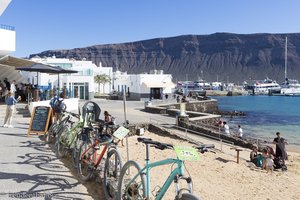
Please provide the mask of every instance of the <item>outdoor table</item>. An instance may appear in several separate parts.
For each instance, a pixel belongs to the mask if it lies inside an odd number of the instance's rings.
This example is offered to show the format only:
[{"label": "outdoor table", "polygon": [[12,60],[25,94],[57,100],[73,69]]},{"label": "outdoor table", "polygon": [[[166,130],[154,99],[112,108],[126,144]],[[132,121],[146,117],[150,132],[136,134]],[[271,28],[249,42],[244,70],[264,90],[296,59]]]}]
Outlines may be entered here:
[{"label": "outdoor table", "polygon": [[237,162],[239,165],[239,152],[242,151],[243,151],[243,149],[235,147],[229,149],[234,149],[237,153]]}]

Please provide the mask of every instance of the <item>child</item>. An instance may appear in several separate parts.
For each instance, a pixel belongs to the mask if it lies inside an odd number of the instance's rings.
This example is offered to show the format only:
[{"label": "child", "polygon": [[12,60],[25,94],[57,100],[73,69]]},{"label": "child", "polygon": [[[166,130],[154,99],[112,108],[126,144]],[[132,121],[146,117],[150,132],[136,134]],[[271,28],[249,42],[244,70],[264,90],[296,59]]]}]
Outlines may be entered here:
[{"label": "child", "polygon": [[265,148],[264,150],[263,148],[262,158],[263,156],[263,162],[262,169],[264,169],[268,172],[267,173],[270,171],[273,172],[273,165],[274,163],[272,159],[272,155],[267,151],[269,150]]}]

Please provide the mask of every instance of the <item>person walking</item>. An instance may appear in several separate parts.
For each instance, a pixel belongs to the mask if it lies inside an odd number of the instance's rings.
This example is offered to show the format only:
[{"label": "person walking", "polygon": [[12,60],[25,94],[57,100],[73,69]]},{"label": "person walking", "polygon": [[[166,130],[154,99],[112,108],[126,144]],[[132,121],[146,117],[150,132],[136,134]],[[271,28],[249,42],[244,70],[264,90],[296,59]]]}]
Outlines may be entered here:
[{"label": "person walking", "polygon": [[284,138],[280,136],[280,132],[277,132],[276,135],[277,137],[273,139],[273,144],[276,144],[275,157],[278,158],[282,159],[282,160],[285,164],[285,160],[287,160],[288,159],[285,145],[289,144],[288,143],[285,138]]},{"label": "person walking", "polygon": [[224,131],[227,136],[230,136],[230,129],[227,123],[224,121],[223,123],[224,127],[223,125],[224,129]]},{"label": "person walking", "polygon": [[19,96],[17,100],[12,96],[12,92],[10,91],[9,91],[5,99],[5,101],[6,105],[7,105],[5,118],[3,127],[13,128],[12,123],[12,117],[15,105],[20,99],[21,101],[21,97]]},{"label": "person walking", "polygon": [[243,137],[243,128],[242,130],[241,125],[238,125],[238,137],[241,138]]}]

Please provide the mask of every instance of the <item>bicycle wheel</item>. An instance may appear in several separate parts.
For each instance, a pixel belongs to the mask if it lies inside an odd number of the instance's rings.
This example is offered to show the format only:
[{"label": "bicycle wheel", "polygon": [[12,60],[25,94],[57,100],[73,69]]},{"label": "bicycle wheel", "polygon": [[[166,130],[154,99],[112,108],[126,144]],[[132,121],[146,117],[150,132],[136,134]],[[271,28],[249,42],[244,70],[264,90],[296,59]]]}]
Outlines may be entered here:
[{"label": "bicycle wheel", "polygon": [[57,135],[55,145],[55,152],[57,157],[60,158],[64,157],[66,155],[67,149],[65,145],[66,145],[67,141],[67,137],[69,133],[70,130],[68,126],[67,125],[63,125],[63,126],[60,131]]},{"label": "bicycle wheel", "polygon": [[53,124],[52,124],[46,134],[44,135],[45,143],[53,143],[55,136],[55,130],[57,130],[58,126],[59,125],[55,123]]},{"label": "bicycle wheel", "polygon": [[122,167],[122,162],[121,157],[117,149],[112,149],[108,151],[107,157],[105,163],[104,174],[103,183],[105,196],[107,200],[108,199],[114,198],[116,197],[118,182],[120,175],[120,174]]},{"label": "bicycle wheel", "polygon": [[[143,173],[139,173],[141,169],[139,165],[134,161],[131,160],[126,163],[125,164],[122,168],[120,175],[118,186],[118,190],[117,197],[118,200],[127,200],[132,199],[137,200],[141,200],[146,198],[146,185],[145,176]],[[135,180],[130,183],[129,183],[136,174],[139,174]]]},{"label": "bicycle wheel", "polygon": [[89,147],[91,144],[92,143],[88,140],[85,141],[84,140],[80,146],[78,154],[78,164],[77,169],[79,178],[83,181],[87,181],[91,179],[93,175],[94,169],[93,164],[93,160],[92,162],[91,157],[94,153],[93,148],[92,148],[86,152],[85,152]]},{"label": "bicycle wheel", "polygon": [[83,140],[87,140],[85,138],[86,136],[82,134],[78,134],[74,142],[73,148],[72,151],[72,162],[74,167],[77,168],[78,164],[79,154],[80,147],[83,141]]},{"label": "bicycle wheel", "polygon": [[183,193],[181,197],[182,198],[177,199],[180,200],[201,200],[199,198],[192,194],[188,193]]}]

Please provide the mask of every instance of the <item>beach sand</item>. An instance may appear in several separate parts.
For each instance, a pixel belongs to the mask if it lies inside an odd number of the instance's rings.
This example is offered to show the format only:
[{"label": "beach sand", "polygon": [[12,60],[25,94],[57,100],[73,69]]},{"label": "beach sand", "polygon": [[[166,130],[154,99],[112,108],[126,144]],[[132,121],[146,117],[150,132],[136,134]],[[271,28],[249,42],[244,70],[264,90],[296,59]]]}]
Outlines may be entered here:
[{"label": "beach sand", "polygon": [[[268,199],[272,200],[279,199],[300,199],[300,154],[296,152],[288,152],[289,159],[286,163],[288,168],[287,172],[277,171],[268,173],[248,163],[246,159],[241,158],[240,163],[236,162],[235,152],[229,148],[222,148],[223,152],[217,150],[216,154],[209,152],[204,154],[200,154],[200,161],[185,161],[187,169],[191,175],[193,181],[194,193],[202,199],[252,199]],[[128,138],[129,146],[130,159],[138,162],[140,166],[144,166],[145,152],[145,145],[136,141],[138,136],[133,136]],[[151,189],[153,190],[157,184],[161,186],[163,182],[167,177],[171,170],[171,166],[163,166],[151,170]],[[154,140],[181,146],[193,146],[192,144],[180,139],[175,139],[168,136],[162,136],[146,131],[144,136]],[[162,151],[154,148],[150,148],[150,157],[152,162],[166,158],[176,158],[175,150],[166,150]],[[174,185],[171,185],[166,195],[163,199],[174,199]],[[125,164],[126,159],[126,147],[119,147],[122,155]],[[249,155],[250,150],[244,150],[242,155]]]}]

